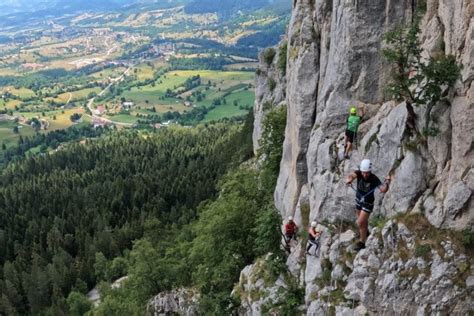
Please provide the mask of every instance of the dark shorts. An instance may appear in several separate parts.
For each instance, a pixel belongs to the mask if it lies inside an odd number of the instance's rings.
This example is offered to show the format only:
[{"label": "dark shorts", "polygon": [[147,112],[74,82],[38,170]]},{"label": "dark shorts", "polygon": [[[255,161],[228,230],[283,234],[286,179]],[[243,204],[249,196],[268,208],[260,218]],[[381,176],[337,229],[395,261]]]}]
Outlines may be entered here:
[{"label": "dark shorts", "polygon": [[356,199],[356,210],[360,210],[370,214],[373,210],[374,204],[372,203],[362,202]]},{"label": "dark shorts", "polygon": [[349,142],[352,143],[354,142],[354,140],[356,133],[352,131],[346,129],[345,134],[347,137]]}]

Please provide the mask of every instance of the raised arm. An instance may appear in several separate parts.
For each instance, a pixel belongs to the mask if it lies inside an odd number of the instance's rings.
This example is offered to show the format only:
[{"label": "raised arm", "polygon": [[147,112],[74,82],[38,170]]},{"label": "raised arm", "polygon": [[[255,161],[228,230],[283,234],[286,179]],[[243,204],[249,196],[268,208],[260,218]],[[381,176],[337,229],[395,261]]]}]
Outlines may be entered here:
[{"label": "raised arm", "polygon": [[356,179],[357,179],[357,174],[354,172],[352,172],[346,179],[346,184],[349,185]]},{"label": "raised arm", "polygon": [[381,193],[386,193],[389,189],[389,185],[390,187],[391,180],[390,176],[386,176],[388,177],[385,177],[385,181],[379,186],[379,189]]}]

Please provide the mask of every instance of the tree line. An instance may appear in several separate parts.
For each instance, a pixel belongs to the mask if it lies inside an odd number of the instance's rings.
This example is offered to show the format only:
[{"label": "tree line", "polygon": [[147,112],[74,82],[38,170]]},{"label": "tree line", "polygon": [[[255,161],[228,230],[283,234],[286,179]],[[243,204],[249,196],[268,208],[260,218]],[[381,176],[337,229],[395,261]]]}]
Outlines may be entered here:
[{"label": "tree line", "polygon": [[29,157],[21,161],[11,163],[3,170],[0,179],[0,313],[11,315],[20,314],[70,314],[77,309],[78,300],[99,281],[108,280],[128,272],[127,263],[116,258],[126,258],[135,241],[143,237],[143,233],[151,231],[163,239],[167,238],[166,233],[193,220],[201,202],[215,196],[217,181],[226,171],[251,155],[251,126],[227,123],[193,128],[171,128],[152,133],[129,131],[111,134],[88,144],[74,144],[53,154]]}]

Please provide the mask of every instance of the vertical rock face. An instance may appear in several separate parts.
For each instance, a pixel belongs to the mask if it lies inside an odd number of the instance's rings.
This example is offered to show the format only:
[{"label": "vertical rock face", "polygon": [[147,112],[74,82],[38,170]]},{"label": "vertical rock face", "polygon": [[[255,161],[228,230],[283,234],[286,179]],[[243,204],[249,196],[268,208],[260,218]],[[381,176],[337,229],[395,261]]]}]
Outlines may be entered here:
[{"label": "vertical rock face", "polygon": [[285,314],[280,308],[285,305],[285,294],[290,284],[299,283],[305,290],[304,303],[299,310],[306,315],[467,315],[474,307],[474,295],[472,291],[474,276],[469,276],[472,272],[473,260],[456,238],[440,235],[426,240],[426,234],[431,234],[437,230],[418,214],[403,220],[390,220],[373,229],[364,249],[357,253],[352,250],[351,244],[355,238],[354,228],[343,225],[319,225],[318,230],[324,232],[320,239],[320,248],[315,254],[304,256],[304,246],[300,243],[294,245],[286,263],[293,279],[286,274],[281,274],[275,282],[268,279],[269,272],[263,260],[248,266],[242,271],[240,281],[232,294],[241,301],[240,315],[261,315],[265,312],[271,315]]},{"label": "vertical rock face", "polygon": [[198,305],[199,295],[196,290],[190,289],[185,289],[178,289],[168,292],[161,292],[150,300],[147,304],[147,310],[146,315],[152,316],[165,315],[184,315],[189,316],[194,315],[198,315]]},{"label": "vertical rock face", "polygon": [[[287,96],[288,119],[281,171],[275,195],[276,204],[282,213],[292,213],[302,185],[309,182],[314,197],[315,191],[324,190],[321,185],[330,178],[334,181],[334,175],[324,174],[333,171],[335,162],[331,158],[337,138],[344,127],[347,110],[352,103],[358,100],[370,103],[383,102],[383,87],[388,67],[383,64],[379,51],[383,34],[404,20],[407,13],[409,1],[377,1],[370,4],[362,4],[357,1],[314,1],[296,1],[291,22],[288,31],[289,47]],[[322,201],[316,201],[312,198],[313,202],[322,206]]]},{"label": "vertical rock face", "polygon": [[[326,225],[325,232],[321,238],[320,257],[304,256],[305,245],[295,245],[287,261],[288,271],[305,290],[305,304],[300,308],[310,315],[334,313],[338,315],[362,315],[366,313],[409,314],[446,314],[463,315],[473,308],[472,285],[474,276],[471,252],[462,255],[458,240],[426,240],[447,232],[438,229],[472,230],[474,226],[474,118],[474,1],[429,0],[425,1],[397,0],[364,1],[356,0],[293,0],[293,11],[287,35],[288,41],[286,83],[287,124],[279,177],[275,193],[275,204],[283,216],[293,215],[298,225],[315,220]],[[424,58],[441,54],[452,54],[462,67],[461,76],[453,89],[444,92],[444,99],[432,109],[431,115],[438,131],[436,135],[415,141],[409,138],[407,105],[386,99],[384,91],[391,69],[381,56],[382,36],[398,25],[412,21],[414,6],[418,3],[426,3],[426,11],[421,22],[420,38]],[[348,244],[357,232],[357,227],[347,230],[338,223],[354,223],[354,192],[343,183],[345,178],[365,158],[371,159],[374,165],[373,172],[382,179],[389,173],[394,177],[387,194],[376,193],[375,209],[371,219],[378,215],[388,218],[398,214],[397,219],[414,216],[430,221],[424,226],[430,233],[417,230],[416,223],[406,224],[399,220],[392,220],[372,231],[366,249],[357,254],[351,253]],[[340,159],[348,110],[353,104],[364,114],[350,159]],[[426,107],[422,105],[415,108],[417,130],[423,129]],[[254,303],[248,299],[247,307]]]},{"label": "vertical rock face", "polygon": [[288,31],[288,59],[287,82],[287,123],[280,172],[275,193],[275,201],[278,209],[285,213],[295,207],[302,186],[307,180],[306,153],[309,141],[309,137],[314,120],[314,115],[316,108],[316,98],[319,79],[319,57],[320,45],[314,8],[309,2],[295,1]]},{"label": "vertical rock face", "polygon": [[262,51],[259,56],[259,66],[256,74],[255,85],[254,125],[253,140],[254,152],[257,153],[259,146],[259,142],[262,135],[262,124],[267,112],[276,107],[283,106],[285,102],[286,92],[286,79],[283,68],[287,67],[284,65],[279,65],[279,61],[286,56],[281,56],[283,50],[284,50],[286,41],[285,40],[280,43],[280,47],[270,48],[276,53],[269,64],[265,59],[265,51]]},{"label": "vertical rock face", "polygon": [[[426,12],[422,21],[420,38],[426,58],[440,53],[453,54],[462,66],[462,75],[455,87],[442,102],[434,107],[432,114],[436,121],[438,134],[427,138],[424,144],[410,143],[406,137],[407,113],[405,105],[386,100],[384,91],[391,69],[380,54],[383,35],[397,26],[412,21],[414,0],[390,0],[369,2],[340,0],[293,0],[293,11],[287,34],[288,49],[286,79],[275,75],[274,65],[261,67],[263,71],[257,78],[256,124],[254,140],[259,139],[262,119],[264,115],[263,105],[268,99],[281,101],[286,94],[287,122],[280,172],[275,193],[275,204],[283,216],[294,215],[303,185],[308,187],[311,219],[335,220],[341,217],[352,219],[353,192],[345,187],[343,180],[351,170],[356,169],[361,159],[368,158],[374,162],[374,173],[382,178],[390,172],[395,176],[391,189],[385,197],[377,193],[376,212],[387,216],[413,211],[423,211],[433,225],[460,230],[474,225],[474,201],[471,197],[474,186],[473,160],[474,110],[472,80],[474,76],[474,4],[470,1],[429,0],[426,4]],[[365,114],[350,159],[343,161],[339,159],[344,141],[344,132],[349,107],[354,105]],[[426,107],[420,106],[415,109],[418,118],[417,125],[422,130]],[[270,76],[276,77],[277,87],[271,93],[265,89]],[[465,198],[453,200],[459,193]]]}]

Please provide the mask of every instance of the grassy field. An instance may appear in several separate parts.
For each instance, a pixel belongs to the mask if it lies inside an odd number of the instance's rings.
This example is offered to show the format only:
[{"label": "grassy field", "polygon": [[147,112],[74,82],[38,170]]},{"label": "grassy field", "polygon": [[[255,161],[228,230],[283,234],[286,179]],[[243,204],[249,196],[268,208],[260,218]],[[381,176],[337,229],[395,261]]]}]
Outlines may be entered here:
[{"label": "grassy field", "polygon": [[[20,136],[25,137],[29,136],[33,136],[35,132],[32,127],[26,126],[22,126],[12,121],[0,121],[0,137],[1,143],[7,145],[5,146],[10,147],[17,144]],[[14,133],[13,130],[14,126],[19,126],[19,133]]]},{"label": "grassy field", "polygon": [[[253,106],[254,100],[254,93],[250,91],[238,91],[226,97],[226,104],[222,104],[207,113],[203,121],[204,122],[208,122],[212,120],[216,120],[221,119],[226,117],[230,117],[247,114],[248,110],[239,108],[242,106]],[[236,101],[238,105],[234,105],[234,101]]]},{"label": "grassy field", "polygon": [[2,107],[9,110],[14,110],[17,105],[21,104],[21,101],[17,100],[10,100],[7,102],[3,101],[5,100],[0,99],[0,107]]},{"label": "grassy field", "polygon": [[0,76],[18,76],[21,74],[17,71],[9,68],[1,68],[0,71]]},{"label": "grassy field", "polygon": [[31,97],[35,96],[35,92],[27,88],[22,87],[17,89],[17,88],[9,86],[10,87],[5,87],[1,89],[2,93],[8,92],[12,94],[13,95],[17,96],[22,99]]},{"label": "grassy field", "polygon": [[[84,114],[85,110],[81,107],[77,107],[79,108],[68,109],[63,111],[55,111],[47,112],[45,117],[44,117],[50,124],[48,129],[49,131],[68,128],[69,127],[75,124],[70,119],[71,115],[75,114],[73,113]],[[86,118],[83,114],[83,119]],[[56,116],[56,118],[54,121],[54,116]]]},{"label": "grassy field", "polygon": [[219,82],[223,80],[230,81],[249,81],[253,82],[254,76],[253,72],[229,71],[224,71],[202,70],[182,70],[178,71],[172,71],[166,74],[170,76],[189,77],[194,76],[199,74],[202,80],[211,80],[211,82]]},{"label": "grassy field", "polygon": [[88,88],[80,90],[69,92],[67,92],[60,94],[55,98],[48,98],[49,100],[53,100],[56,102],[67,103],[69,99],[69,102],[73,102],[87,99],[89,94],[92,92],[98,93],[102,90],[98,87],[93,87],[95,88]]},{"label": "grassy field", "polygon": [[124,123],[130,123],[132,124],[138,121],[140,118],[137,117],[132,115],[126,114],[117,114],[115,115],[105,116],[109,119],[117,122]]},{"label": "grassy field", "polygon": [[[171,71],[167,73],[158,80],[154,86],[150,85],[139,87],[134,87],[129,91],[125,91],[112,102],[117,102],[122,96],[128,101],[134,102],[134,106],[133,111],[143,114],[152,114],[146,110],[154,107],[157,113],[164,113],[170,111],[174,111],[183,112],[187,110],[191,110],[191,107],[183,105],[186,97],[191,96],[193,91],[199,90],[206,95],[200,102],[191,98],[191,103],[200,106],[210,107],[215,99],[221,98],[226,95],[226,101],[230,104],[226,105],[222,105],[222,108],[213,110],[208,115],[210,120],[217,119],[228,116],[240,115],[246,112],[245,110],[240,110],[239,106],[253,106],[254,98],[254,92],[250,89],[244,90],[249,84],[253,83],[254,74],[250,72],[201,70],[199,71],[192,70],[188,71]],[[201,85],[180,95],[181,98],[168,97],[163,99],[168,89],[175,91],[183,89],[183,85],[187,79],[198,75],[201,77]],[[234,100],[238,100],[238,106],[234,107],[233,104]]]},{"label": "grassy field", "polygon": [[147,64],[141,64],[132,69],[132,73],[137,75],[137,79],[141,81],[149,79],[153,79],[154,74],[155,70]]},{"label": "grassy field", "polygon": [[127,69],[124,67],[110,67],[112,68],[107,68],[101,71],[91,74],[90,76],[96,79],[101,79],[114,78],[118,77]]},{"label": "grassy field", "polygon": [[241,62],[243,63],[238,63],[227,65],[225,67],[226,70],[240,70],[243,68],[251,69],[255,69],[258,67],[258,63],[254,62]]},{"label": "grassy field", "polygon": [[75,113],[84,114],[85,112],[84,108],[80,107],[76,107],[78,108],[74,108],[62,110],[58,110],[45,112],[45,116],[38,112],[29,112],[15,113],[16,115],[21,116],[27,119],[30,119],[34,117],[44,120],[46,120],[49,124],[47,131],[50,131],[67,128],[75,124],[70,120],[70,116]]}]

